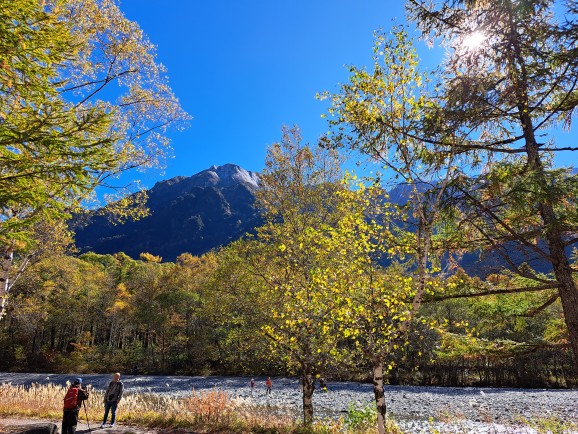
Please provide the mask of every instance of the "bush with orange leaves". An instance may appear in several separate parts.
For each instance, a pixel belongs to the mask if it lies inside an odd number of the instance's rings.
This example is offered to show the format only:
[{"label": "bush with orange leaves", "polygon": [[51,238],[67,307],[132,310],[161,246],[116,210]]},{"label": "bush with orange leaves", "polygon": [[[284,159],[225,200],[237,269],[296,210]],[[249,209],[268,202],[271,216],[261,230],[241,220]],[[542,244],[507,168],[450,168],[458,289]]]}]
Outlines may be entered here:
[{"label": "bush with orange leaves", "polygon": [[217,422],[230,422],[233,414],[233,405],[228,392],[215,389],[197,392],[193,388],[191,396],[185,399],[186,406],[192,417],[197,421],[211,424]]}]

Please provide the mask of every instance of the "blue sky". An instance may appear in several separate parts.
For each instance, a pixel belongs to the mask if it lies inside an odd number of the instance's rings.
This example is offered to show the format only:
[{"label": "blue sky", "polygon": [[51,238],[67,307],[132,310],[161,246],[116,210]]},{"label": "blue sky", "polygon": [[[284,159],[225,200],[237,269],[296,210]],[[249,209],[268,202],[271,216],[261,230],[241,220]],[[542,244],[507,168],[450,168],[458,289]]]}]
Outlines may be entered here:
[{"label": "blue sky", "polygon": [[214,165],[233,163],[254,171],[260,171],[264,165],[266,147],[280,139],[282,125],[299,124],[306,141],[313,142],[327,130],[327,123],[321,117],[327,106],[314,98],[317,92],[337,90],[339,82],[346,82],[348,74],[345,64],[363,65],[371,62],[373,30],[391,27],[394,16],[401,22],[404,15],[402,1],[362,0],[355,2],[342,0],[236,1],[164,0],[159,8],[159,2],[148,0],[122,0],[120,5],[126,17],[137,22],[157,48],[157,59],[167,67],[171,86],[183,107],[193,118],[187,131],[171,134],[175,157],[168,161],[165,173],[151,172],[142,177],[145,187],[151,187],[154,181],[180,175],[188,176]]},{"label": "blue sky", "polygon": [[[348,73],[346,65],[362,66],[371,63],[373,32],[378,29],[390,29],[394,22],[404,23],[403,2],[378,0],[297,0],[275,1],[254,0],[236,1],[164,0],[161,6],[154,0],[121,0],[121,8],[128,18],[137,22],[157,48],[158,61],[167,67],[171,85],[183,107],[193,118],[187,131],[171,133],[174,157],[168,161],[164,172],[154,171],[139,175],[144,187],[150,188],[156,181],[180,175],[189,176],[214,165],[233,163],[255,172],[263,168],[267,146],[279,140],[282,125],[300,125],[305,141],[313,142],[328,129],[320,115],[326,111],[326,104],[315,99],[316,92],[337,91],[339,82],[347,82]],[[575,164],[578,157],[565,152],[557,161],[561,165]],[[423,46],[419,47],[420,55],[430,62],[439,55]],[[576,134],[563,136],[561,143],[568,145],[575,142]]]}]

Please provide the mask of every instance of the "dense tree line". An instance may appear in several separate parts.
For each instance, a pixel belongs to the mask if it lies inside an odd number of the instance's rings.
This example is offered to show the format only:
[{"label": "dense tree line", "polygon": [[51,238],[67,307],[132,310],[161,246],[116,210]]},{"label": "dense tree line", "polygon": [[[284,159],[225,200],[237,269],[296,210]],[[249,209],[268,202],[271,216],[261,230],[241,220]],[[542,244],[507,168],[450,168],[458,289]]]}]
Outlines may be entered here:
[{"label": "dense tree line", "polygon": [[[248,283],[238,256],[226,249],[200,258],[184,254],[174,263],[161,263],[145,259],[134,260],[121,253],[113,255],[84,254],[79,257],[62,255],[46,258],[30,267],[18,284],[7,316],[0,329],[0,369],[20,371],[63,371],[106,372],[116,369],[134,373],[239,374],[296,373],[285,365],[283,352],[271,353],[267,338],[260,330],[270,318],[264,316],[269,307],[257,305],[261,301],[260,294],[238,292]],[[396,365],[390,374],[389,382],[411,384],[565,387],[575,384],[571,353],[568,348],[561,307],[557,302],[531,318],[521,313],[524,306],[540,303],[529,296],[507,294],[466,300],[448,300],[425,304],[424,314],[448,323],[443,336],[432,330],[410,333],[409,345],[395,357]],[[370,379],[369,366],[340,359],[340,364],[328,364],[322,374],[330,378]],[[460,291],[475,289],[477,279],[464,278]]]},{"label": "dense tree line", "polygon": [[[0,339],[5,369],[61,370],[72,371],[119,370],[144,373],[278,373],[298,375],[302,382],[304,422],[312,422],[315,378],[372,378],[380,428],[385,427],[384,383],[389,382],[424,384],[543,385],[572,386],[571,361],[567,356],[568,336],[558,298],[538,287],[538,291],[509,291],[512,286],[532,287],[532,280],[508,272],[480,280],[455,271],[450,274],[442,273],[440,254],[423,256],[421,235],[433,240],[434,231],[427,234],[411,231],[414,207],[389,203],[386,193],[374,182],[367,185],[341,173],[338,154],[318,146],[302,145],[297,129],[285,129],[282,141],[270,147],[257,202],[262,209],[265,223],[255,233],[201,259],[184,253],[173,263],[162,263],[162,258],[143,252],[139,261],[120,253],[113,255],[84,254],[79,256],[49,254],[26,269],[16,284]],[[540,363],[526,364],[529,355],[541,354]]]}]

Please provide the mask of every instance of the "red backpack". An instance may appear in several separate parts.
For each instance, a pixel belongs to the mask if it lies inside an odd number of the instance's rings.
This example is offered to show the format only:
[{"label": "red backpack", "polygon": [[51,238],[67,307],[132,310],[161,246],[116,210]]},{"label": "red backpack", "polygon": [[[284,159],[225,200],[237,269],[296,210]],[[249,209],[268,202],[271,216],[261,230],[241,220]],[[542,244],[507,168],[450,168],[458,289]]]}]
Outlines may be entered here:
[{"label": "red backpack", "polygon": [[63,409],[66,410],[73,410],[77,407],[78,403],[78,399],[79,387],[70,387],[67,392],[64,398],[64,402]]}]

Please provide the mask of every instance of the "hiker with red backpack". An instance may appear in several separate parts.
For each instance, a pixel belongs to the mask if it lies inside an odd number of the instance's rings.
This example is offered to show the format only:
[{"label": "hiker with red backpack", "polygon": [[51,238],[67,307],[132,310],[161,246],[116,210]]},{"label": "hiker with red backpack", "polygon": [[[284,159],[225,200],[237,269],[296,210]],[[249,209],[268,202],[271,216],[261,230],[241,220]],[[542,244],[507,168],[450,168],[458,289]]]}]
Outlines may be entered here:
[{"label": "hiker with red backpack", "polygon": [[82,404],[89,396],[89,387],[82,389],[82,378],[76,378],[68,389],[64,398],[62,426],[61,434],[75,434],[78,421],[79,412]]}]

